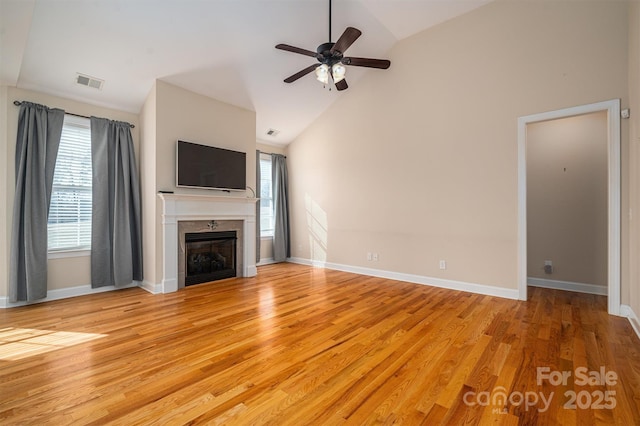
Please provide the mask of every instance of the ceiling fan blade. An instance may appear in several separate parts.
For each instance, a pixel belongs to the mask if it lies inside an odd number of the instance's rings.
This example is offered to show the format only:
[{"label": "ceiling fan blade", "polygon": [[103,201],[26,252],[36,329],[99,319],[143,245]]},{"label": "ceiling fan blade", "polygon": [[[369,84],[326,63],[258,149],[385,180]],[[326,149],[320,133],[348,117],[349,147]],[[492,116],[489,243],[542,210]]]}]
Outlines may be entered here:
[{"label": "ceiling fan blade", "polygon": [[342,80],[341,80],[336,83],[335,84],[336,89],[339,91],[341,91],[347,89],[348,87],[347,83],[345,79],[344,79]]},{"label": "ceiling fan blade", "polygon": [[315,52],[308,50],[292,46],[285,44],[279,44],[275,46],[275,48],[287,51],[317,58],[318,54]]},{"label": "ceiling fan blade", "polygon": [[332,54],[336,51],[343,53],[353,44],[358,37],[362,34],[360,30],[352,27],[347,27],[346,29],[331,49],[330,52]]},{"label": "ceiling fan blade", "polygon": [[342,63],[346,65],[375,68],[384,69],[388,69],[390,66],[390,61],[386,60],[366,58],[348,57],[342,58]]},{"label": "ceiling fan blade", "polygon": [[321,64],[314,64],[292,75],[284,80],[285,83],[291,83],[315,70]]}]

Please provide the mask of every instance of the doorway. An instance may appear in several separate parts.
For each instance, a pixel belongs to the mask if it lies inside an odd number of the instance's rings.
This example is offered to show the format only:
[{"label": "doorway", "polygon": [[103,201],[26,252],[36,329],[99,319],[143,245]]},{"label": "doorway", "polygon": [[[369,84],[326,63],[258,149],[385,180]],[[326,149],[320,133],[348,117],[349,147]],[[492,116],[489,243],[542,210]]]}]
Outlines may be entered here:
[{"label": "doorway", "polygon": [[527,301],[527,144],[527,126],[542,122],[584,115],[603,111],[606,113],[607,127],[607,227],[606,279],[608,302],[608,313],[619,316],[620,310],[620,100],[612,100],[603,102],[525,116],[518,119],[518,282],[519,298]]}]

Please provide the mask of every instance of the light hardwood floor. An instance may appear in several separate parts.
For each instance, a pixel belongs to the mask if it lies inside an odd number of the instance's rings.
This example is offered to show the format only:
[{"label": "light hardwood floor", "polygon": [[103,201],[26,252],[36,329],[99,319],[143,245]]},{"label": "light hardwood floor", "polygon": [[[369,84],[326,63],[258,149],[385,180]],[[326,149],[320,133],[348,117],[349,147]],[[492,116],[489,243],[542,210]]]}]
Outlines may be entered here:
[{"label": "light hardwood floor", "polygon": [[[173,294],[153,295],[136,288],[0,311],[0,424],[271,424],[278,425],[403,424],[468,424],[543,425],[640,424],[640,343],[626,319],[608,316],[605,297],[531,288],[528,303],[290,264],[261,266],[258,277],[232,279],[190,287]],[[609,384],[579,385],[582,369],[609,372]],[[571,373],[566,384],[538,383],[538,369],[548,367],[552,379],[558,371]],[[565,393],[577,395],[576,409],[567,409]],[[532,402],[530,407],[520,403],[521,396]],[[506,402],[500,402],[499,392],[506,394]],[[598,404],[616,408],[597,408]]]}]

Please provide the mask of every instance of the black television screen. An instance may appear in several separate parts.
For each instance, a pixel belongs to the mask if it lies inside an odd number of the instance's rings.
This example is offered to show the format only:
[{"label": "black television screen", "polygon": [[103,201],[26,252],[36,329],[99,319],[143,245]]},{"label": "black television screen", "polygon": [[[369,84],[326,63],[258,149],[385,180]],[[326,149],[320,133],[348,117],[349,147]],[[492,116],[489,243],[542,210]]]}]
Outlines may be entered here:
[{"label": "black television screen", "polygon": [[177,186],[227,190],[246,190],[246,153],[177,140]]}]

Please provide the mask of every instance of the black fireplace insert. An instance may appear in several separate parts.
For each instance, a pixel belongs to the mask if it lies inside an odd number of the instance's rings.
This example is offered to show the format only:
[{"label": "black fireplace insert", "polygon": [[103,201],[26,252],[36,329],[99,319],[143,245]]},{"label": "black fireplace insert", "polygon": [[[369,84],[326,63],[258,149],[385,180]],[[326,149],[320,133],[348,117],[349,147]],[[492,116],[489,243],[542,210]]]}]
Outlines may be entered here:
[{"label": "black fireplace insert", "polygon": [[223,231],[220,232],[189,233],[185,234],[186,251],[185,256],[185,286],[208,282],[236,276],[236,246],[237,238],[236,231]]}]

